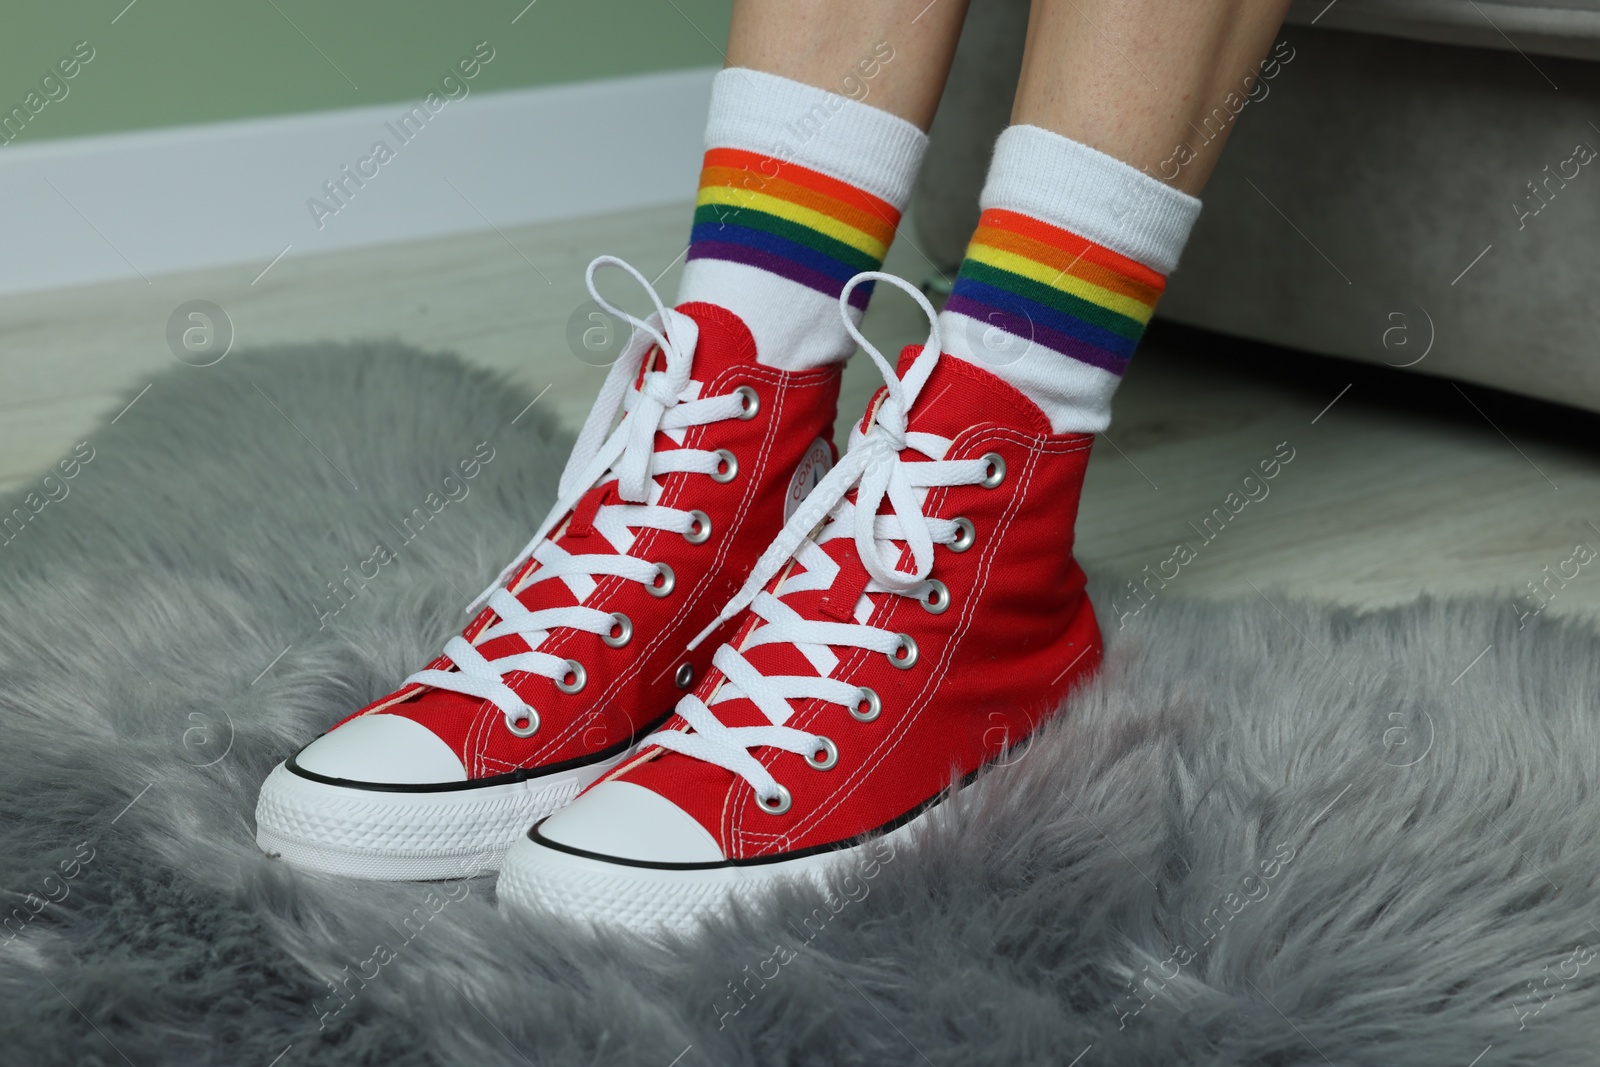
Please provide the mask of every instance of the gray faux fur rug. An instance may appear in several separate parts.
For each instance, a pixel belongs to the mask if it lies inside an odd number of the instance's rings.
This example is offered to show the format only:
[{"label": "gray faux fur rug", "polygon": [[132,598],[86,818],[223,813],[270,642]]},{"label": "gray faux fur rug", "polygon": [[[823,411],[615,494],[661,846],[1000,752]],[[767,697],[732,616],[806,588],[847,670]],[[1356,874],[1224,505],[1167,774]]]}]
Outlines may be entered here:
[{"label": "gray faux fur rug", "polygon": [[251,825],[258,782],[286,753],[423,662],[462,624],[462,608],[541,517],[568,444],[520,392],[448,360],[380,344],[240,353],[211,368],[179,368],[4,507],[12,522],[0,547],[1,876],[11,909],[0,936],[0,1059],[9,1064],[445,1065],[962,1064],[1533,1064],[1586,1058],[1597,1026],[1600,850],[1600,653],[1592,632],[1540,619],[1521,632],[1505,604],[1427,602],[1371,615],[1300,605],[1157,603],[1113,640],[1104,674],[1032,746],[957,798],[945,826],[857,877],[834,912],[817,896],[791,895],[667,951],[501,917],[488,882],[389,887],[311,876],[258,855]]}]

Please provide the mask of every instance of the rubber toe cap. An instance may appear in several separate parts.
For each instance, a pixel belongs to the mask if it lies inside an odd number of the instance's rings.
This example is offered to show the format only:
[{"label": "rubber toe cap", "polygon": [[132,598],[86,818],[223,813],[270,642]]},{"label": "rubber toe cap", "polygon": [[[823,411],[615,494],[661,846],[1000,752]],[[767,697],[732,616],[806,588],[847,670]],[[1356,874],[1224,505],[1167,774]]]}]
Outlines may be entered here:
[{"label": "rubber toe cap", "polygon": [[467,781],[466,769],[453,750],[428,728],[408,717],[381,713],[356,717],[313,741],[294,757],[294,766],[304,772],[349,782],[391,785],[424,785]]},{"label": "rubber toe cap", "polygon": [[648,788],[624,781],[603,781],[539,825],[538,834],[544,841],[606,858],[646,864],[717,863],[726,859],[714,836],[680,807]]}]

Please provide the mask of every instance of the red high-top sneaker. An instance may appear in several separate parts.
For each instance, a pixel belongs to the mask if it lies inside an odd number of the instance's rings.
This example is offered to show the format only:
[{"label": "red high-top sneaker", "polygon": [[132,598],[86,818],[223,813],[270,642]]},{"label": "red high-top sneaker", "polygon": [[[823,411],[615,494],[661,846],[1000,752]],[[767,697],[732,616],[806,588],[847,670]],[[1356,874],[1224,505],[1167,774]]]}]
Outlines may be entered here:
[{"label": "red high-top sneaker", "polygon": [[487,605],[445,652],[396,691],[352,715],[277,767],[263,785],[256,815],[261,849],[307,867],[353,876],[388,879],[446,878],[494,870],[512,841],[623,759],[638,738],[664,722],[678,698],[707,672],[714,645],[686,654],[687,641],[712,622],[801,499],[832,464],[839,367],[790,374],[758,363],[751,333],[731,311],[701,302],[667,310],[651,291],[658,312],[639,327],[607,378],[560,481],[560,498],[533,539],[479,600]]},{"label": "red high-top sneaker", "polygon": [[1030,733],[1099,662],[1100,634],[1072,548],[1073,525],[1092,435],[1053,435],[1044,414],[1017,390],[978,366],[938,354],[937,324],[927,346],[902,353],[903,380],[862,340],[889,382],[853,433],[849,451],[796,514],[723,614],[746,607],[734,636],[714,655],[714,670],[637,755],[513,845],[500,874],[498,896],[510,904],[642,930],[688,927],[699,916],[785,876],[815,876],[842,865],[874,870],[888,853],[878,835],[904,832],[957,782]]}]

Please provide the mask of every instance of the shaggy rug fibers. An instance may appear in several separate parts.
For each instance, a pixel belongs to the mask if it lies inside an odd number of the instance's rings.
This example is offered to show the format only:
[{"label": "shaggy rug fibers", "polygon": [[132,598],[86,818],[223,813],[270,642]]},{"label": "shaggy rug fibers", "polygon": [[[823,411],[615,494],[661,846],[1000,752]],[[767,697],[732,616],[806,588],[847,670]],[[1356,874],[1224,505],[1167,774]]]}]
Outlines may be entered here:
[{"label": "shaggy rug fibers", "polygon": [[0,1059],[9,1064],[701,1065],[706,1064],[1473,1064],[1566,1062],[1593,1043],[1600,975],[1600,790],[1595,790],[1600,649],[1592,632],[1540,618],[1521,631],[1506,604],[1432,602],[1368,614],[1258,599],[1222,606],[1161,599],[1111,638],[1106,668],[1033,743],[955,798],[931,833],[843,883],[837,903],[795,890],[667,949],[498,914],[490,882],[375,886],[310,875],[259,855],[252,840],[257,785],[282,756],[425,661],[463,622],[462,608],[543,514],[568,444],[524,394],[452,360],[379,344],[240,353],[211,368],[178,368],[3,509],[25,508],[0,547],[0,722],[0,878],[11,910],[0,934]]}]

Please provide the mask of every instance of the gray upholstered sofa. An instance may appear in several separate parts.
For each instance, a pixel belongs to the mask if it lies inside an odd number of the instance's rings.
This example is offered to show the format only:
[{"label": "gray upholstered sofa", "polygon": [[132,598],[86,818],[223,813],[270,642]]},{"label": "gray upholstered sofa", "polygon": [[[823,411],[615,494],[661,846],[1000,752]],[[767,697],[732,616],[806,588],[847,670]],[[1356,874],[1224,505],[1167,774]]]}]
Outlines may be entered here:
[{"label": "gray upholstered sofa", "polygon": [[[1247,105],[1209,188],[1195,233],[1158,312],[1178,322],[1312,352],[1410,368],[1600,411],[1600,157],[1600,0],[1295,0],[1283,35],[1295,50],[1262,99]],[[973,224],[989,145],[1006,121],[1026,23],[1025,0],[981,0],[973,5],[913,207],[921,249],[942,266],[957,263]]]}]

